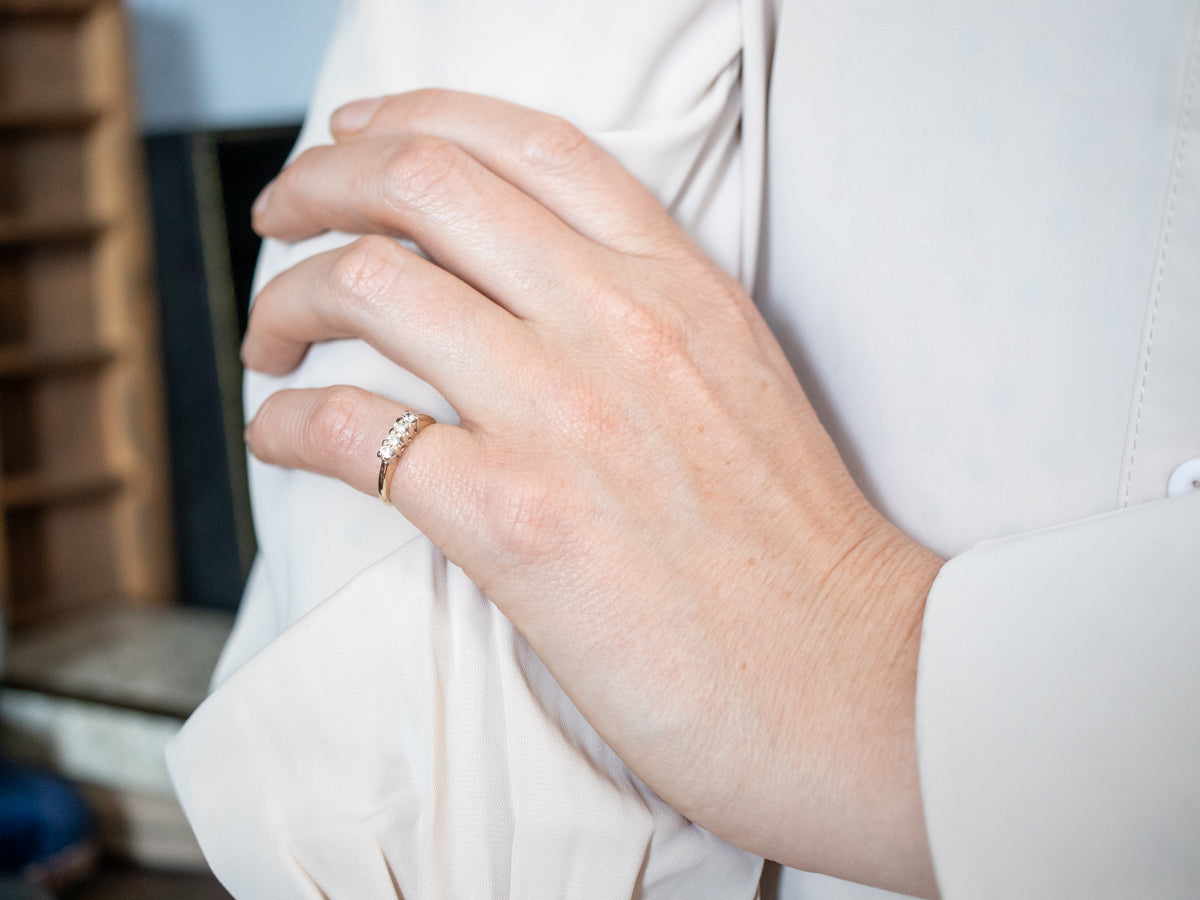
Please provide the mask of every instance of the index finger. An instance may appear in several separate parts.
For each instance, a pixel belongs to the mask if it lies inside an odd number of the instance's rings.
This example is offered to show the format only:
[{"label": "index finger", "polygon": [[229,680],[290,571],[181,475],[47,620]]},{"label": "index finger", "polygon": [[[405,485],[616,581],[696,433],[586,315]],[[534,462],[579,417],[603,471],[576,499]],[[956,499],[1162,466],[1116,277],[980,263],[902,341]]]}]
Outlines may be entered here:
[{"label": "index finger", "polygon": [[489,169],[548,208],[579,233],[614,250],[642,255],[657,248],[677,247],[681,232],[656,198],[641,183],[580,130],[562,118],[489,97],[452,91],[431,89],[353,102],[335,111],[330,124],[335,138],[342,143],[374,138],[422,135],[438,137],[459,145]]}]

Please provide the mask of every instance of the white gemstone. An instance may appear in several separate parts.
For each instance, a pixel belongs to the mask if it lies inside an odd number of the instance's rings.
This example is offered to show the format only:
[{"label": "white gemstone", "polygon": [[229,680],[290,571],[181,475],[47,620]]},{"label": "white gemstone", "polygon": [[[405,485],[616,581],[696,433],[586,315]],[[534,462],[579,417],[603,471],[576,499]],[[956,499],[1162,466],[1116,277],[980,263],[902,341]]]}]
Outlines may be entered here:
[{"label": "white gemstone", "polygon": [[397,454],[396,448],[392,445],[384,444],[377,453],[377,456],[381,459],[387,461],[395,458]]}]

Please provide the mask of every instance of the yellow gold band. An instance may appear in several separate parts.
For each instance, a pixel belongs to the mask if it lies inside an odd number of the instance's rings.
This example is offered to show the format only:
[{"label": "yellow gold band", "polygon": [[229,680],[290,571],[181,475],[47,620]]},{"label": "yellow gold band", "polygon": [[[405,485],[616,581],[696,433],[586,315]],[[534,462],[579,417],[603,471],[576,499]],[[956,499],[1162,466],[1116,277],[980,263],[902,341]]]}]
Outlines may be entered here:
[{"label": "yellow gold band", "polygon": [[390,491],[391,481],[395,466],[421,430],[436,421],[432,417],[418,414],[410,410],[405,410],[395,421],[376,454],[381,461],[378,478],[378,495],[383,503],[391,506]]}]

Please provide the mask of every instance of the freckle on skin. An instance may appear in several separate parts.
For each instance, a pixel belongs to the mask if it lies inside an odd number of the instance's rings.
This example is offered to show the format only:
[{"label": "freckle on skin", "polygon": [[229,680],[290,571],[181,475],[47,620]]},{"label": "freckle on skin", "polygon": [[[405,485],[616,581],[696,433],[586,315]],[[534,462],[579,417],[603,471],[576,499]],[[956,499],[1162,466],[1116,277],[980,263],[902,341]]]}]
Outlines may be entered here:
[{"label": "freckle on skin", "polygon": [[703,433],[705,429],[704,425],[699,425],[697,429],[698,433]]},{"label": "freckle on skin", "polygon": [[747,562],[748,566],[755,566],[757,561],[756,558],[750,557],[752,558],[748,558]]}]

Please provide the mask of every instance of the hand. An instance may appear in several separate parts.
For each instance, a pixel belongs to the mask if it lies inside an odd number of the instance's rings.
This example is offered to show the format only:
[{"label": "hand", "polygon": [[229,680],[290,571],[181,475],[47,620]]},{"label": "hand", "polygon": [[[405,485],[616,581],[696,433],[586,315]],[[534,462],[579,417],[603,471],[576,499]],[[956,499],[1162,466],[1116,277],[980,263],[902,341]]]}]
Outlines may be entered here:
[{"label": "hand", "polygon": [[[589,721],[635,772],[681,812],[734,844],[788,864],[913,892],[935,890],[918,790],[914,730],[916,663],[924,599],[942,561],[898,532],[863,499],[810,406],[786,358],[743,289],[698,250],[637,180],[569,124],[539,113],[467,94],[422,92],[344,107],[333,119],[336,144],[303,153],[262,195],[254,222],[261,234],[294,241],[331,229],[367,235],[343,249],[315,256],[278,276],[257,298],[242,353],[248,367],[276,375],[296,367],[313,341],[359,337],[441,390],[462,421],[427,427],[395,468],[393,503],[474,580],[517,626]],[[352,387],[283,392],[268,398],[247,431],[251,450],[265,462],[322,472],[374,494],[379,442],[402,407]],[[392,237],[413,239],[429,260],[403,249]]]}]

